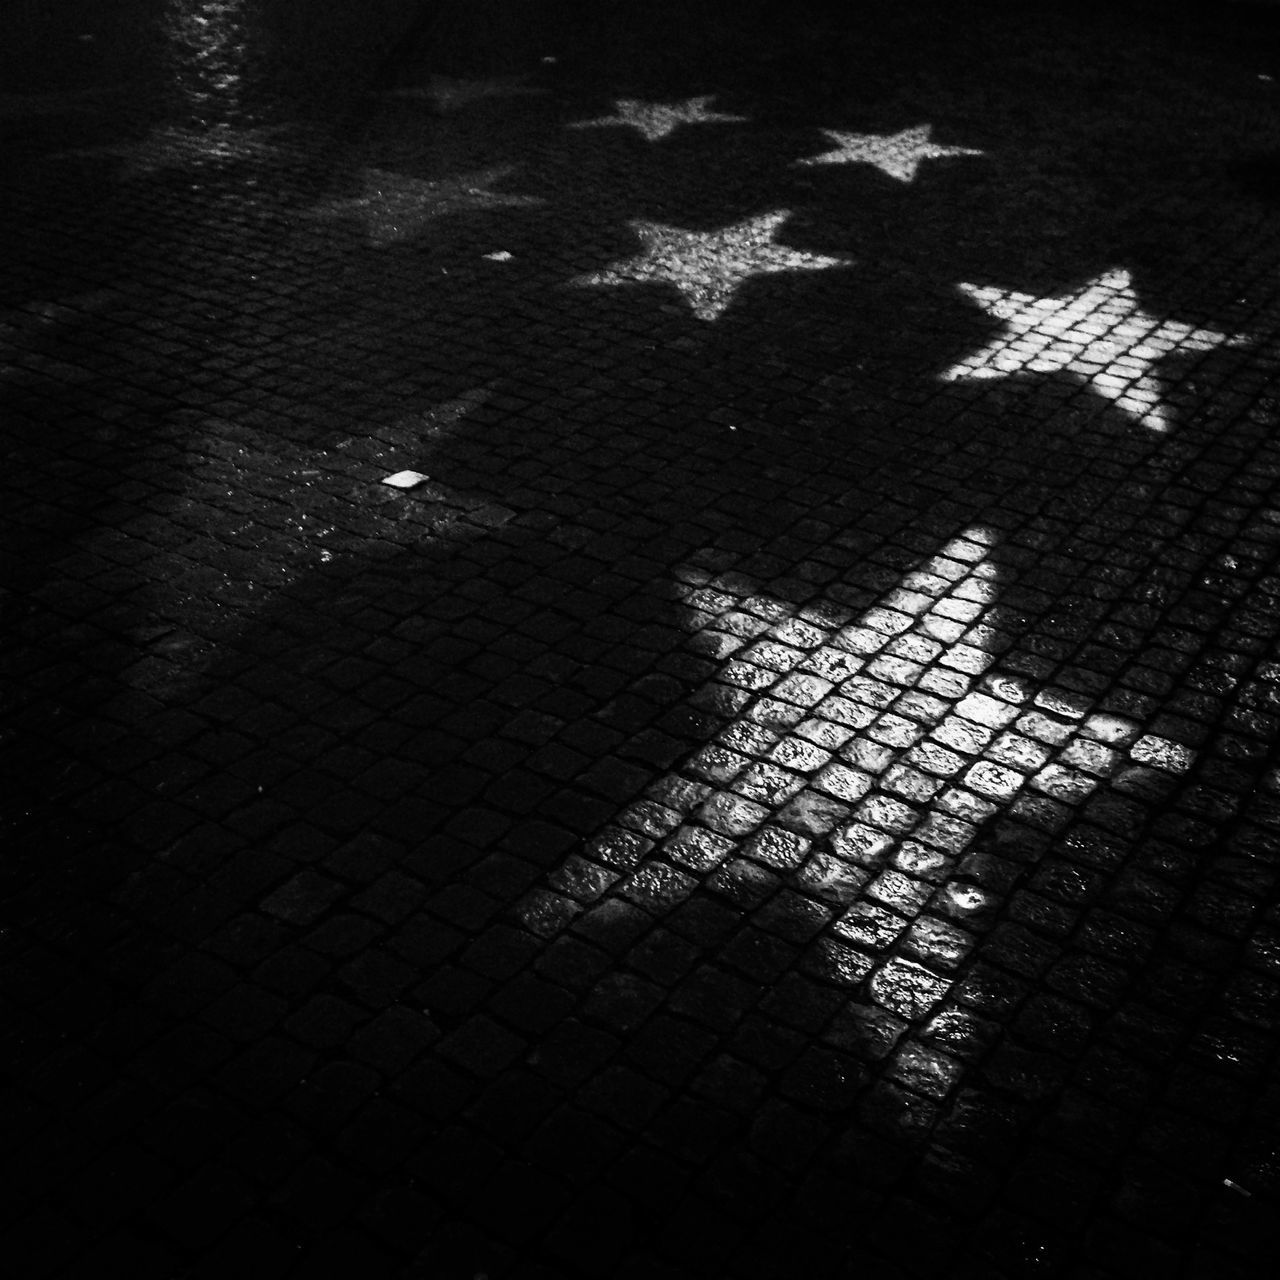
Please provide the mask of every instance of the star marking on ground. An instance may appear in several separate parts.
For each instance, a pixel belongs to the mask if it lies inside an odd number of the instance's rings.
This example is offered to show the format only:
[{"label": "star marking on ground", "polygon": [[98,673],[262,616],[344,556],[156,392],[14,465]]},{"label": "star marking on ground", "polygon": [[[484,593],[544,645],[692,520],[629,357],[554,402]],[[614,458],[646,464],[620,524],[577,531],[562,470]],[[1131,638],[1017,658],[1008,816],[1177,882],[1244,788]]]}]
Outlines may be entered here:
[{"label": "star marking on ground", "polygon": [[[691,701],[724,727],[611,822],[582,852],[631,850],[638,856],[604,862],[625,872],[605,892],[660,917],[711,886],[721,895],[750,897],[762,865],[808,903],[796,918],[826,919],[830,937],[863,953],[866,990],[886,1008],[910,1003],[921,1017],[944,1000],[954,979],[955,946],[992,910],[992,892],[964,874],[963,855],[1002,815],[1051,803],[1083,805],[1122,771],[1154,762],[1175,777],[1194,763],[1193,750],[1145,731],[1140,721],[1108,711],[1094,696],[1006,669],[1002,655],[1017,647],[1002,622],[999,598],[1009,569],[995,562],[998,535],[980,524],[964,530],[914,566],[862,613],[806,595],[801,603],[760,590],[748,575],[689,572],[681,581],[701,584],[683,597],[696,628],[686,648],[718,668]],[[573,871],[564,866],[517,908],[524,925],[543,938],[553,936],[574,917],[555,907]],[[1059,718],[1064,733],[1051,741],[1028,736],[1026,712]],[[929,976],[902,964],[901,940],[909,935],[915,959],[945,961]]]},{"label": "star marking on ground", "polygon": [[738,287],[756,275],[847,266],[853,262],[848,256],[830,256],[798,250],[774,243],[774,237],[791,213],[781,209],[706,233],[647,221],[634,221],[629,224],[645,246],[643,253],[572,281],[574,285],[613,285],[663,281],[678,288],[699,320],[715,321],[730,304]]},{"label": "star marking on ground", "polygon": [[913,182],[922,160],[954,156],[981,156],[984,152],[974,149],[941,145],[930,141],[932,125],[923,125],[893,134],[879,135],[826,130],[821,130],[836,146],[834,150],[797,162],[807,166],[827,164],[866,163],[874,166],[889,176],[906,183]]},{"label": "star marking on ground", "polygon": [[1140,424],[1154,431],[1167,431],[1170,423],[1161,385],[1153,372],[1159,362],[1170,355],[1207,352],[1220,347],[1242,345],[1245,339],[1175,321],[1158,319],[1142,310],[1127,270],[1110,270],[1071,293],[1050,298],[963,283],[959,290],[1006,326],[985,348],[965,358],[941,375],[947,381],[999,378],[1024,373],[1070,374]]},{"label": "star marking on ground", "polygon": [[431,220],[445,215],[500,208],[526,208],[546,203],[541,198],[493,191],[492,186],[506,179],[516,167],[507,164],[445,180],[429,181],[382,170],[366,169],[363,175],[364,191],[362,195],[331,202],[312,211],[313,217],[359,216],[364,222],[370,243],[379,247],[409,240],[421,233]]},{"label": "star marking on ground", "polygon": [[543,95],[546,90],[527,83],[527,77],[473,80],[436,76],[431,76],[424,85],[402,87],[389,92],[391,97],[428,100],[444,113],[458,111],[488,99],[521,96]]},{"label": "star marking on ground", "polygon": [[715,95],[701,95],[677,102],[663,103],[624,98],[615,100],[615,115],[570,123],[569,128],[585,128],[620,126],[634,127],[649,141],[657,141],[669,135],[680,125],[706,123],[746,123],[747,117],[715,112],[709,109]]}]

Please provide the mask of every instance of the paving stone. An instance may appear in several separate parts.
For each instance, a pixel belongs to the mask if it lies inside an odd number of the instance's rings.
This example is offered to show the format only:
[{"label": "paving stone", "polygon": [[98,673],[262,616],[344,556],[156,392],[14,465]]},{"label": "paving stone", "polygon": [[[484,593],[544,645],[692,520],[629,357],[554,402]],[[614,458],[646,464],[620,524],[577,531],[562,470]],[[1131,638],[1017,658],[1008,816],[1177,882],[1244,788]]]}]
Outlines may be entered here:
[{"label": "paving stone", "polygon": [[337,882],[312,872],[302,872],[264,900],[264,909],[270,914],[293,924],[308,924],[318,920],[343,894],[342,886]]}]

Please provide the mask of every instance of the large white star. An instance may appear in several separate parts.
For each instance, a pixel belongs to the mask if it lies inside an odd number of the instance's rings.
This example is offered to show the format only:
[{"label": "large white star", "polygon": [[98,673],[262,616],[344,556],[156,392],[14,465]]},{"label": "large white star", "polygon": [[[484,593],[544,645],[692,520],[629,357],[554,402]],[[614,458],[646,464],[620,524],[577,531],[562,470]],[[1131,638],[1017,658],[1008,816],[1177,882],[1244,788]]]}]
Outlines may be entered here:
[{"label": "large white star", "polygon": [[778,210],[709,232],[699,232],[648,221],[632,221],[630,225],[644,244],[644,253],[571,281],[575,285],[611,285],[653,281],[666,281],[679,289],[699,320],[716,320],[729,305],[738,287],[752,276],[800,270],[818,270],[851,264],[851,258],[822,255],[776,245],[773,238],[791,211]]},{"label": "large white star", "polygon": [[973,149],[940,145],[930,141],[932,125],[923,125],[886,135],[856,133],[827,130],[821,130],[837,146],[834,150],[799,161],[801,165],[864,163],[873,165],[889,176],[906,183],[913,181],[922,160],[951,156],[978,156],[984,153]]},{"label": "large white star", "polygon": [[[1193,764],[1193,752],[1069,687],[1034,680],[1001,662],[1012,638],[1001,628],[993,532],[980,526],[967,529],[907,572],[861,615],[830,603],[801,605],[769,595],[735,572],[716,578],[689,565],[681,576],[694,632],[687,647],[721,666],[691,703],[722,720],[723,731],[654,786],[585,847],[582,858],[559,869],[517,909],[528,929],[549,938],[581,909],[558,895],[575,895],[584,905],[618,896],[660,917],[706,887],[735,899],[768,879],[809,900],[802,917],[856,951],[856,968],[874,1002],[908,1020],[922,1020],[946,998],[958,964],[977,942],[971,931],[999,900],[967,874],[963,858],[992,820],[1009,813],[1032,829],[1053,829],[1113,778],[1152,766],[1170,782]],[[762,909],[777,919],[780,897]]]},{"label": "large white star", "polygon": [[491,191],[492,185],[503,180],[514,171],[515,166],[499,166],[445,180],[429,181],[380,170],[364,170],[362,195],[332,202],[311,211],[314,217],[358,216],[363,219],[370,243],[379,247],[410,239],[419,234],[432,219],[454,213],[505,207],[529,207],[545,203],[541,198]]},{"label": "large white star", "polygon": [[942,375],[944,380],[989,379],[1024,373],[1069,373],[1144,426],[1157,431],[1167,431],[1169,422],[1160,384],[1152,370],[1165,357],[1181,353],[1204,352],[1226,345],[1239,345],[1244,339],[1174,321],[1157,319],[1142,310],[1127,271],[1114,269],[1095,278],[1073,293],[1050,298],[963,283],[958,288],[992,316],[1005,322],[1005,330],[982,350],[965,358]]},{"label": "large white star", "polygon": [[615,100],[616,115],[571,123],[568,127],[579,128],[614,126],[628,126],[636,128],[649,142],[666,137],[682,124],[746,122],[746,117],[714,112],[709,109],[715,95],[703,95],[672,103],[662,103],[623,98]]}]

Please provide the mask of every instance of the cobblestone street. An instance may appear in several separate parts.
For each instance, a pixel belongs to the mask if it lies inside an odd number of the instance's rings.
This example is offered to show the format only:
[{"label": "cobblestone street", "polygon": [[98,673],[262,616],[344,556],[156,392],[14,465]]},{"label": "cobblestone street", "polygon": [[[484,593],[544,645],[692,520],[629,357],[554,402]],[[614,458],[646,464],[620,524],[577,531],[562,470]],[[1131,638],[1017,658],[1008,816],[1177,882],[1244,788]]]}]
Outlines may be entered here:
[{"label": "cobblestone street", "polygon": [[343,1276],[368,1280],[1104,1280],[1255,1280],[1280,1238],[1280,7],[1261,3],[879,0],[826,4],[201,0],[23,1],[0,52],[0,428],[5,442],[0,1027],[10,1275],[157,1280]]}]

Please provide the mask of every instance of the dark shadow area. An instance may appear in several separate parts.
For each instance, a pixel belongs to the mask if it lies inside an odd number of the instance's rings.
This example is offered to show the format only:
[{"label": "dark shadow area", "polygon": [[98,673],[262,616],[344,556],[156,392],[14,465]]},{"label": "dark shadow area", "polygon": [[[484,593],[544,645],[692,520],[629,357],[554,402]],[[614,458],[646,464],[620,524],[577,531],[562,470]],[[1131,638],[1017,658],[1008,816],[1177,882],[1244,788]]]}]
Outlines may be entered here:
[{"label": "dark shadow area", "polygon": [[1254,198],[1273,206],[1280,202],[1280,157],[1272,154],[1252,157],[1236,164],[1229,171],[1233,180],[1238,183],[1242,190]]},{"label": "dark shadow area", "polygon": [[[1276,886],[1280,804],[1275,367],[1267,345],[1277,240],[1262,211],[1214,185],[1211,166],[1263,118],[1221,108],[1211,135],[1174,145],[1167,83],[1065,10],[1008,20],[998,37],[921,7],[867,6],[868,30],[833,32],[815,10],[769,58],[751,57],[773,17],[753,6],[736,64],[710,60],[727,8],[670,41],[667,8],[600,34],[583,11],[555,10],[582,45],[561,71],[530,62],[531,27],[443,6],[386,75],[389,89],[527,73],[533,93],[450,102],[391,95],[296,156],[157,170],[114,181],[107,219],[63,209],[40,231],[35,211],[79,192],[96,159],[27,186],[22,221],[38,226],[5,356],[27,506],[8,508],[21,687],[5,768],[22,786],[7,899],[5,1056],[20,1085],[5,1111],[23,1177],[12,1239],[53,1276],[127,1265],[135,1276],[356,1274],[471,1277],[1250,1275],[1276,1206]],[[697,320],[682,287],[712,267],[599,286],[582,278],[640,253],[636,221],[705,232],[785,208],[776,244],[852,263],[746,279],[716,320]],[[1132,273],[1071,330],[1102,372],[1134,359],[1154,389],[1135,411],[1078,355],[1055,372],[1001,339],[1012,323],[957,286],[1056,300],[1078,297],[1120,264]],[[986,153],[926,159],[911,183],[867,163],[805,169],[827,129],[882,134],[931,122],[937,140]],[[624,99],[710,95],[747,123],[686,124],[652,143],[627,126],[567,130]],[[543,204],[463,210],[430,186],[497,166],[495,189]],[[1027,71],[1067,59],[1039,22],[1097,58],[1044,89]],[[388,206],[371,171],[424,183],[423,208]],[[1118,297],[1168,347],[1147,357],[1115,320]],[[943,376],[988,347],[1006,361],[988,381]],[[1167,326],[1174,321],[1224,337],[1202,350]],[[426,478],[403,492],[383,481],[409,468]],[[48,308],[77,279],[95,288]]]}]

